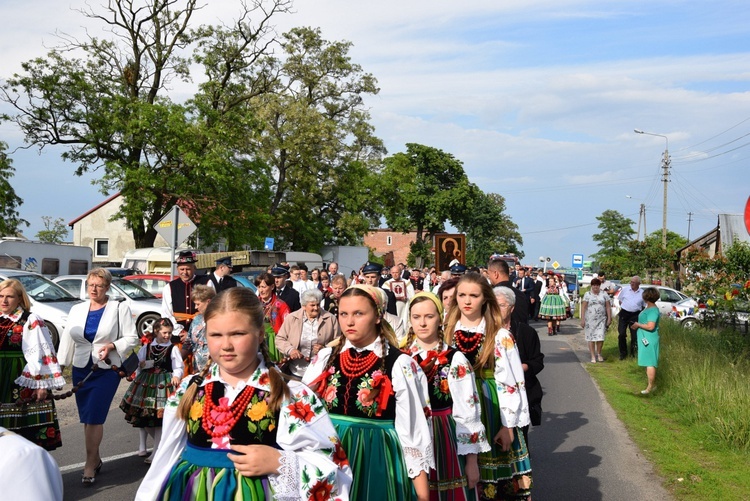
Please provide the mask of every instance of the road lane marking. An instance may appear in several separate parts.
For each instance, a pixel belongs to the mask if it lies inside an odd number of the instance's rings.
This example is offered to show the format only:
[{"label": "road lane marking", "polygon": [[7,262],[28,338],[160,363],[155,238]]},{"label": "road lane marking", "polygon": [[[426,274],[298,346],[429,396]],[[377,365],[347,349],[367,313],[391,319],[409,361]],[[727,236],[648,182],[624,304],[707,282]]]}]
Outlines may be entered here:
[{"label": "road lane marking", "polygon": [[[129,453],[125,453],[104,458],[102,458],[103,463],[111,461],[115,461],[121,459],[134,456],[138,454],[138,452],[131,452]],[[85,462],[75,464],[69,465],[59,468],[61,473],[85,467]]]}]

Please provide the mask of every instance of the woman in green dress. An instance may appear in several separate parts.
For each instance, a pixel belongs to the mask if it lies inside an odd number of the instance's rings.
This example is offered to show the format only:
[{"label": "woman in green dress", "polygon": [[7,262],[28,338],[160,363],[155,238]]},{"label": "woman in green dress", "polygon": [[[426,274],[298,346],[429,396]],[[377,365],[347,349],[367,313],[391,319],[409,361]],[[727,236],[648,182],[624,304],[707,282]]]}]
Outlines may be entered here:
[{"label": "woman in green dress", "polygon": [[648,306],[641,311],[638,317],[638,321],[631,325],[631,329],[637,329],[638,349],[638,365],[646,368],[646,372],[648,380],[648,384],[646,389],[641,391],[641,394],[647,395],[656,390],[655,379],[659,356],[659,310],[655,303],[660,297],[659,291],[653,287],[643,290],[642,297]]}]

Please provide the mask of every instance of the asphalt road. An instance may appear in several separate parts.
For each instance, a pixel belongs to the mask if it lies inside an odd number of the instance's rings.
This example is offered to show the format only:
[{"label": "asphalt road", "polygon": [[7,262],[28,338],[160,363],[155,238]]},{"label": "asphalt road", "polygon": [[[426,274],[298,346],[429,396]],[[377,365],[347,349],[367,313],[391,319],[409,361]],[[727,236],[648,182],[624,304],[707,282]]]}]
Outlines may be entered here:
[{"label": "asphalt road", "polygon": [[[545,391],[542,426],[531,428],[529,438],[534,482],[533,497],[534,501],[561,500],[592,501],[671,500],[671,496],[661,485],[661,479],[654,474],[652,467],[630,440],[624,428],[584,368],[589,358],[582,331],[576,322],[565,321],[560,335],[548,338],[545,325],[536,322],[545,356],[545,368],[539,377]],[[101,451],[104,458],[104,466],[94,485],[88,488],[82,487],[80,480],[84,457],[83,428],[78,422],[73,398],[61,401],[58,406],[62,426],[63,447],[53,453],[63,473],[65,500],[96,500],[109,501],[132,500],[148,467],[136,453],[139,433],[124,421],[123,414],[117,406],[127,386],[123,381],[110,412]]]}]

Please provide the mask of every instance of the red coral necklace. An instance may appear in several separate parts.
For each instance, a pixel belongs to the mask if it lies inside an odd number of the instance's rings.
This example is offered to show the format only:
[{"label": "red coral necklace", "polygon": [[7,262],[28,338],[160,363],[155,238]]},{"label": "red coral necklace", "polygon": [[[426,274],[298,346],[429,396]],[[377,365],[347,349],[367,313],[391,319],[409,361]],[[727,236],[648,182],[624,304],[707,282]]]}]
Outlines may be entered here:
[{"label": "red coral necklace", "polygon": [[483,332],[468,333],[461,330],[455,330],[454,335],[456,342],[456,347],[463,353],[471,353],[479,348],[483,340],[484,336]]},{"label": "red coral necklace", "polygon": [[374,352],[370,351],[366,356],[357,358],[351,355],[351,350],[346,350],[340,354],[341,369],[343,374],[347,376],[350,380],[360,377],[366,373],[378,362],[379,358]]},{"label": "red coral necklace", "polygon": [[222,437],[228,435],[231,430],[245,411],[254,393],[255,389],[249,386],[243,389],[231,405],[215,405],[212,398],[212,390],[215,383],[210,383],[205,386],[205,395],[202,418],[202,427],[207,434],[212,437]]}]

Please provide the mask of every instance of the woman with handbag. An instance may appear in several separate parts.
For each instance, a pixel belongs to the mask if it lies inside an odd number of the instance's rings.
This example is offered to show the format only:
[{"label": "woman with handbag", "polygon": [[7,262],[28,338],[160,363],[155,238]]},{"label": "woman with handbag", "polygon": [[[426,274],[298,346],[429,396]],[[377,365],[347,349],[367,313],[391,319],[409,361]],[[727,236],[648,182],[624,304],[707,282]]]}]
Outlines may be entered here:
[{"label": "woman with handbag", "polygon": [[83,486],[92,486],[102,465],[99,449],[103,436],[103,427],[112,401],[120,381],[120,376],[112,367],[120,367],[122,362],[139,343],[129,306],[116,301],[110,301],[107,295],[112,279],[110,272],[102,268],[95,268],[88,273],[86,282],[89,299],[72,307],[61,339],[58,357],[62,366],[73,364],[73,384],[77,385],[84,381],[75,394],[80,420],[84,425],[86,457],[82,478]]},{"label": "woman with handbag", "polygon": [[42,319],[30,311],[30,301],[21,283],[15,279],[9,279],[0,283],[0,405],[0,426],[12,430],[47,450],[53,450],[61,445],[60,430],[53,401],[48,392],[53,389],[60,388],[65,384],[49,333]]}]

